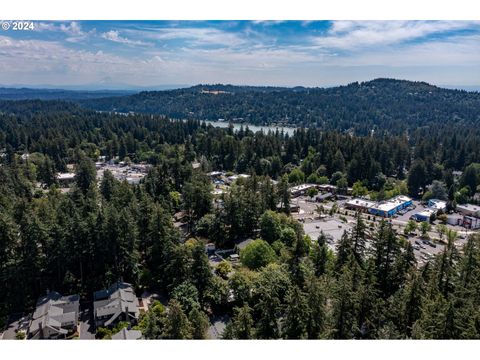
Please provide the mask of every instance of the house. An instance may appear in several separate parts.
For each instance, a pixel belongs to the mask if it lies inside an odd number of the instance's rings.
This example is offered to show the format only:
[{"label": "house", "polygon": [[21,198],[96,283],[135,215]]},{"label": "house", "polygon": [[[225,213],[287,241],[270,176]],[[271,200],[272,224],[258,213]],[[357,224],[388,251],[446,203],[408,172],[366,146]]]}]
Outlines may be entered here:
[{"label": "house", "polygon": [[216,249],[216,247],[214,243],[209,243],[207,244],[206,245],[206,253],[209,255],[211,255],[215,253]]},{"label": "house", "polygon": [[113,335],[112,335],[111,339],[114,340],[138,340],[142,338],[142,334],[141,331],[137,330],[130,330],[126,328],[122,328],[119,332]]},{"label": "house", "polygon": [[33,339],[53,339],[64,338],[69,334],[74,333],[77,329],[79,310],[79,295],[63,296],[57,292],[53,291],[38,299],[28,330],[28,338]]},{"label": "house", "polygon": [[244,249],[248,246],[247,245],[254,241],[252,238],[248,238],[246,239],[245,239],[236,243],[234,248],[237,253],[239,253]]},{"label": "house", "polygon": [[461,204],[456,206],[456,210],[460,213],[464,215],[476,217],[480,217],[480,207],[479,205],[467,204]]},{"label": "house", "polygon": [[96,327],[112,327],[121,321],[126,321],[134,324],[137,322],[139,314],[139,303],[132,285],[124,282],[118,281],[110,286],[108,289],[98,291],[94,293],[94,315]]},{"label": "house", "polygon": [[72,183],[75,179],[75,174],[73,173],[58,173],[56,176],[57,180],[61,186],[66,186]]},{"label": "house", "polygon": [[232,175],[228,177],[227,176],[227,180],[230,184],[235,182],[237,179],[241,178],[246,179],[250,177],[250,175],[246,174],[239,174],[237,175]]}]

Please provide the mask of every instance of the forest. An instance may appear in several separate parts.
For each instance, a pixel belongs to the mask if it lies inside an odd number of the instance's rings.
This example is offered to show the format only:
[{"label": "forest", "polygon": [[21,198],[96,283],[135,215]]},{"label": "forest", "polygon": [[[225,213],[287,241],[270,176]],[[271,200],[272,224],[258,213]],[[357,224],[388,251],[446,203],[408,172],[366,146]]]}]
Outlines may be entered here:
[{"label": "forest", "polygon": [[423,127],[450,126],[454,124],[477,128],[480,121],[480,93],[444,89],[421,82],[414,82],[391,79],[377,79],[371,81],[330,88],[302,88],[245,87],[226,85],[199,85],[189,88],[175,90],[143,92],[129,96],[104,98],[78,101],[84,106],[95,110],[157,114],[179,119],[214,120],[223,119],[227,121],[241,122],[260,125],[279,124],[294,126],[321,128],[325,130],[351,131],[358,135],[368,135],[373,131],[386,132],[398,135]]},{"label": "forest", "polygon": [[[411,246],[386,222],[381,222],[375,230],[369,229],[359,215],[352,231],[344,234],[335,252],[327,248],[325,235],[313,240],[306,236],[300,223],[289,216],[289,186],[305,182],[336,184],[341,189],[351,185],[356,190],[368,189],[378,199],[405,192],[416,198],[441,194],[452,205],[472,200],[480,185],[480,137],[478,123],[478,94],[437,91],[445,97],[466,102],[457,108],[441,104],[438,114],[419,120],[419,114],[409,114],[426,125],[438,119],[438,127],[418,127],[405,133],[409,120],[371,118],[357,123],[365,130],[377,121],[385,131],[368,132],[363,136],[343,131],[343,125],[295,130],[293,137],[278,131],[253,133],[246,125],[238,131],[213,127],[193,118],[183,121],[170,119],[183,114],[123,114],[88,110],[77,104],[56,100],[0,101],[0,281],[0,326],[11,313],[32,311],[38,296],[48,289],[67,294],[79,293],[84,300],[91,300],[93,292],[120,278],[133,284],[139,293],[145,290],[161,292],[168,301],[157,304],[142,316],[138,325],[146,339],[205,339],[210,317],[224,314],[231,316],[222,337],[228,339],[471,339],[480,337],[480,237],[472,234],[462,250],[454,246],[456,234],[450,231],[444,252],[418,268]],[[139,186],[117,181],[108,171],[97,185],[95,163],[99,156],[118,161],[151,163],[152,168]],[[212,269],[204,245],[210,241],[220,248],[228,248],[244,238],[255,239],[240,253],[240,264],[233,269],[227,261]],[[215,169],[252,175],[247,179],[239,179],[221,198],[221,206],[213,200],[211,180],[204,174]],[[55,173],[67,170],[67,164],[75,165],[75,183],[68,193],[60,191]],[[190,236],[186,240],[174,225],[173,215],[181,210],[186,214]],[[280,95],[283,89],[265,89],[259,94]],[[366,85],[355,84],[342,90],[355,92]],[[359,103],[337,116],[345,120]],[[454,181],[453,171],[463,171],[459,181]],[[455,127],[449,126],[455,111],[458,117]],[[316,124],[322,123],[321,116],[312,114]],[[258,95],[259,103],[268,101]],[[336,123],[335,117],[324,122]]]}]

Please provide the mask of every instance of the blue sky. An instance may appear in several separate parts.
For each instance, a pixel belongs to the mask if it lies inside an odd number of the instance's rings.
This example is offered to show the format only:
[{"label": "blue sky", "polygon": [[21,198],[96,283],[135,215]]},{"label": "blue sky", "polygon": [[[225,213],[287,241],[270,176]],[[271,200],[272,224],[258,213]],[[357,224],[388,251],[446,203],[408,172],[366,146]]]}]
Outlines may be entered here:
[{"label": "blue sky", "polygon": [[294,86],[330,86],[385,77],[424,81],[443,86],[480,87],[480,22],[476,21],[156,21],[34,21],[34,31],[0,30],[0,85],[11,85],[107,88],[124,87],[152,87],[167,84],[229,83],[236,84]]}]

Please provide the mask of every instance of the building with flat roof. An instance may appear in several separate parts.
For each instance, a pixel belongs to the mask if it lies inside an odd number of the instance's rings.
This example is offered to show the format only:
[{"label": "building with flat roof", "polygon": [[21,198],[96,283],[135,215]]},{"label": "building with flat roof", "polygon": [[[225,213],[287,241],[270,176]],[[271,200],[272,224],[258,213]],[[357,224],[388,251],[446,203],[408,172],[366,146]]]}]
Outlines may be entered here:
[{"label": "building with flat roof", "polygon": [[28,338],[33,339],[54,339],[65,338],[67,335],[75,332],[77,328],[79,312],[79,295],[75,295],[63,296],[57,292],[53,291],[38,299],[35,310],[32,316],[28,331]]},{"label": "building with flat roof", "polygon": [[346,208],[358,211],[363,211],[367,212],[376,205],[376,203],[372,201],[366,199],[360,198],[354,198],[345,202],[345,206]]},{"label": "building with flat roof", "polygon": [[295,186],[294,186],[290,188],[290,192],[292,196],[297,197],[295,196],[300,196],[306,194],[307,191],[311,188],[316,188],[316,185],[314,184],[303,184]]},{"label": "building with flat roof", "polygon": [[462,221],[462,226],[468,229],[474,230],[475,229],[479,229],[480,227],[480,218],[464,215]]},{"label": "building with flat roof", "polygon": [[428,207],[436,211],[437,214],[445,212],[447,208],[447,202],[442,200],[436,199],[430,199],[428,202]]},{"label": "building with flat roof", "polygon": [[456,210],[460,213],[464,215],[476,217],[480,217],[480,207],[479,205],[467,204],[461,204],[456,206]]},{"label": "building with flat roof", "polygon": [[403,195],[399,195],[389,200],[379,202],[374,205],[371,209],[370,207],[370,213],[374,215],[378,215],[384,217],[390,217],[394,215],[399,211],[407,207],[412,205],[412,199]]},{"label": "building with flat roof", "polygon": [[426,209],[413,215],[412,216],[411,218],[417,221],[429,221],[432,215],[436,214],[436,210],[429,208]]}]

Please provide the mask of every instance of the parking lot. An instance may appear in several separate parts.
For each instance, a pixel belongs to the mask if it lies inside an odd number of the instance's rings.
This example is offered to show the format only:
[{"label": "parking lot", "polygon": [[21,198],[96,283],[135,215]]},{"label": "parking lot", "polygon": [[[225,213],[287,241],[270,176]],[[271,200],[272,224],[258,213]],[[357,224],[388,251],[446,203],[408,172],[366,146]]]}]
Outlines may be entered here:
[{"label": "parking lot", "polygon": [[316,241],[322,231],[327,237],[327,242],[329,247],[333,249],[335,248],[342,236],[345,231],[349,232],[352,228],[350,225],[333,218],[328,218],[324,220],[315,220],[305,221],[303,225],[305,233],[310,236],[313,241]]},{"label": "parking lot", "polygon": [[[305,233],[310,236],[311,240],[316,240],[322,230],[328,237],[328,244],[331,249],[334,250],[345,230],[350,232],[355,221],[355,212],[344,208],[345,200],[330,201],[323,203],[310,202],[308,196],[300,196],[292,199],[292,204],[299,205],[299,211],[292,214],[293,217],[300,221],[303,225]],[[440,254],[446,246],[438,241],[440,236],[435,225],[440,223],[437,219],[432,225],[432,229],[428,234],[434,247],[420,239],[420,230],[417,230],[414,235],[407,238],[414,247],[414,251],[418,264],[421,266],[436,255]],[[391,222],[398,234],[403,234],[404,227],[410,219],[411,216],[426,209],[426,208],[420,201],[414,200],[412,208],[391,218],[386,220]],[[455,245],[459,247],[465,244],[467,236],[471,232],[460,226],[447,225],[447,228],[457,231],[458,235]],[[342,218],[348,222],[340,221],[340,214],[336,214],[332,217],[328,215],[328,212],[335,203],[341,211]],[[365,220],[369,217],[377,223],[383,218],[365,213]],[[321,220],[316,210],[318,206],[322,206],[325,210]],[[372,223],[366,220],[370,230],[373,230]]]}]

